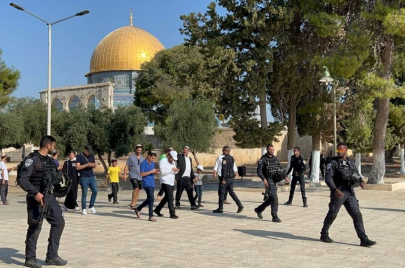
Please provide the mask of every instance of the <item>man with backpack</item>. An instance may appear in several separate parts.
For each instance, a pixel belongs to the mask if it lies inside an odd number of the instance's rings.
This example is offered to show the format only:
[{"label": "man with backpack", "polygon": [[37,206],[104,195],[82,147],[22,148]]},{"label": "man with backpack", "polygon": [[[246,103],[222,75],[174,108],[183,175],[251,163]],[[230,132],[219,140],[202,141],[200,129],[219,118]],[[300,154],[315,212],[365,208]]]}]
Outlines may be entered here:
[{"label": "man with backpack", "polygon": [[224,156],[222,159],[222,166],[221,175],[220,179],[218,192],[219,198],[219,208],[213,211],[215,213],[223,213],[223,208],[225,193],[228,189],[230,195],[237,205],[238,207],[237,213],[241,213],[243,211],[244,207],[238,198],[233,189],[234,178],[238,175],[238,171],[235,162],[234,158],[230,154],[230,147],[226,145],[223,149]]},{"label": "man with backpack", "polygon": [[52,154],[55,149],[56,141],[52,136],[46,136],[41,139],[39,150],[32,153],[26,158],[18,173],[17,179],[18,183],[23,190],[27,192],[26,203],[27,201],[28,225],[29,225],[25,242],[26,246],[25,254],[26,254],[25,266],[29,267],[38,268],[42,266],[36,259],[36,250],[38,237],[41,229],[42,217],[45,217],[48,222],[51,226],[47,253],[45,262],[49,265],[63,266],[68,263],[58,256],[59,243],[65,224],[60,205],[59,205],[53,192],[53,185],[56,179],[54,175],[58,173],[53,160],[48,154]]}]

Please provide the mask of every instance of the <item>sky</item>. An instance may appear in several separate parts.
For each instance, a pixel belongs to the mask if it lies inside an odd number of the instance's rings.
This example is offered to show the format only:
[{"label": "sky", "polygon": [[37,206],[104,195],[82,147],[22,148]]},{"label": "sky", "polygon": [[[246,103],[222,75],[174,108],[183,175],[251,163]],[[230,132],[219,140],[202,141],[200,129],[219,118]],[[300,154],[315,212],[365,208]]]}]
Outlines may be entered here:
[{"label": "sky", "polygon": [[13,2],[50,23],[67,17],[83,10],[90,10],[89,14],[64,21],[52,26],[52,88],[88,84],[84,74],[89,72],[91,56],[98,43],[109,33],[121,27],[129,25],[130,8],[133,10],[133,25],[143,29],[149,32],[161,41],[166,49],[183,43],[184,38],[179,31],[182,26],[181,15],[193,12],[206,12],[208,4],[213,0],[79,0],[0,0],[0,47],[3,52],[2,58],[8,66],[18,69],[22,73],[17,90],[12,95],[16,97],[23,97],[27,96],[39,98],[39,92],[47,88],[48,74],[48,29],[45,23],[26,13],[11,7],[8,3]]},{"label": "sky", "polygon": [[[48,78],[48,28],[46,24],[25,12],[13,8],[9,5],[12,1],[26,10],[51,23],[75,14],[84,10],[90,10],[89,14],[72,18],[52,26],[52,88],[82,85],[88,84],[84,74],[89,72],[91,56],[98,43],[109,33],[119,28],[129,25],[130,9],[133,13],[133,25],[143,29],[155,36],[167,49],[183,43],[184,38],[179,31],[182,26],[181,15],[187,15],[193,12],[205,13],[209,4],[212,0],[59,0],[0,0],[0,48],[3,52],[2,58],[9,67],[13,67],[21,72],[18,89],[12,95],[16,97],[30,97],[39,98],[39,92],[47,88]],[[268,120],[273,122],[271,115],[268,109]],[[225,12],[220,10],[220,14]]]}]

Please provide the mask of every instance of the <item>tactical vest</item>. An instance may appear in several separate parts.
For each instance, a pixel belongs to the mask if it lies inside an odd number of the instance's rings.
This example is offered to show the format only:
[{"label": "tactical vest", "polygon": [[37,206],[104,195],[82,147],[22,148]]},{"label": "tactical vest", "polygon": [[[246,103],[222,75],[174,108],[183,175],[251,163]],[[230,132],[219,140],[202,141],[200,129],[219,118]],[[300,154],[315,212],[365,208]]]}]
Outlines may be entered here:
[{"label": "tactical vest", "polygon": [[226,179],[231,178],[235,178],[235,173],[233,169],[234,165],[234,159],[233,157],[229,155],[225,155],[222,159],[222,167],[221,174],[222,178]]},{"label": "tactical vest", "polygon": [[356,174],[356,168],[354,163],[348,159],[345,161],[341,160],[343,159],[339,159],[335,161],[337,161],[338,167],[335,172],[335,184],[339,186],[344,185],[351,185],[350,182],[352,177],[355,172]]}]

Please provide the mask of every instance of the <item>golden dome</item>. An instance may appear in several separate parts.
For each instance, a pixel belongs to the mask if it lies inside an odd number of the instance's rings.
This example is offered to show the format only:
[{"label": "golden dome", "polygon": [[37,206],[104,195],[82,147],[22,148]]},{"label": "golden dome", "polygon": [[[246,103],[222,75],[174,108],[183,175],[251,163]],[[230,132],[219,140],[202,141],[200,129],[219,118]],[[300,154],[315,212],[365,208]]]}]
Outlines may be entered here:
[{"label": "golden dome", "polygon": [[94,51],[91,59],[90,68],[90,73],[109,71],[132,70],[141,70],[141,64],[150,61],[158,51],[163,50],[164,47],[159,40],[149,33],[139,28],[132,26],[125,26],[114,31],[109,34],[104,38],[103,38]]}]

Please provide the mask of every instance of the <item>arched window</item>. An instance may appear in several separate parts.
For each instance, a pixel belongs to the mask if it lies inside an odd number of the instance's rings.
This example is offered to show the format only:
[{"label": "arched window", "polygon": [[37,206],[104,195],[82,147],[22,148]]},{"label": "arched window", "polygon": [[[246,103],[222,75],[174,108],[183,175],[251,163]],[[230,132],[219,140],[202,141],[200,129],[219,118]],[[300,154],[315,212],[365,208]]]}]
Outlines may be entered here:
[{"label": "arched window", "polygon": [[71,110],[75,108],[79,105],[80,101],[80,98],[76,96],[75,96],[72,98],[71,99],[69,103],[69,110]]},{"label": "arched window", "polygon": [[63,105],[62,101],[58,98],[55,98],[53,102],[53,105],[60,111],[64,110],[63,109]]},{"label": "arched window", "polygon": [[90,97],[88,101],[88,105],[94,105],[97,110],[100,106],[100,101],[97,97],[93,95],[93,96]]}]

